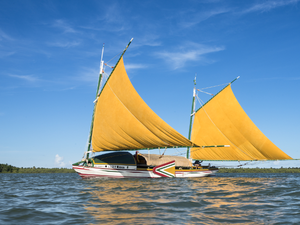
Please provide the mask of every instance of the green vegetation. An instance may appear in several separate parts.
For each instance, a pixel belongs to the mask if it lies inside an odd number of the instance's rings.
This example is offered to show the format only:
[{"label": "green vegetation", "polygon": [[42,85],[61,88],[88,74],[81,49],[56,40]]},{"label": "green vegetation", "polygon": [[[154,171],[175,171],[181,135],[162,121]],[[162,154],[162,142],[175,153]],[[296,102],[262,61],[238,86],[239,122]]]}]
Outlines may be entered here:
[{"label": "green vegetation", "polygon": [[[62,168],[37,168],[34,166],[30,168],[17,167],[6,164],[0,164],[0,173],[74,173],[76,172],[72,169]],[[300,173],[300,168],[295,167],[297,168],[219,168],[219,173]]]},{"label": "green vegetation", "polygon": [[283,168],[221,168],[219,169],[219,173],[300,173],[300,168],[285,168],[281,167]]},{"label": "green vegetation", "polygon": [[12,166],[7,164],[0,164],[0,173],[74,173],[76,172],[72,169],[62,168],[36,168],[35,166],[31,168],[26,168],[20,167],[22,168]]}]

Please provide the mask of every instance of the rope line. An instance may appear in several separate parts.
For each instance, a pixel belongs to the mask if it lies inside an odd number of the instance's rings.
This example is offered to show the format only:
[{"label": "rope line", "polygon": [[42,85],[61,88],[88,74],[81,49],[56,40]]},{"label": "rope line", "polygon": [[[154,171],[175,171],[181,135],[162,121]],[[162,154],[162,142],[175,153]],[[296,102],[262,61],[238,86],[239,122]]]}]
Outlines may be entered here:
[{"label": "rope line", "polygon": [[122,51],[108,61],[106,62],[108,63],[118,56],[124,52]]},{"label": "rope line", "polygon": [[230,84],[231,83],[225,83],[223,84],[217,85],[204,88],[199,89],[202,90],[216,87]]},{"label": "rope line", "polygon": [[[256,159],[247,153],[245,152],[237,146],[230,140],[227,138],[227,137],[216,125],[208,114],[206,110],[205,111],[204,107],[202,107],[205,113],[209,119],[218,130],[229,142],[233,144],[236,148],[242,152],[247,155],[254,160],[256,160]],[[196,95],[197,99],[199,102],[201,106],[203,106],[201,102],[203,101],[197,97],[199,96]]]}]

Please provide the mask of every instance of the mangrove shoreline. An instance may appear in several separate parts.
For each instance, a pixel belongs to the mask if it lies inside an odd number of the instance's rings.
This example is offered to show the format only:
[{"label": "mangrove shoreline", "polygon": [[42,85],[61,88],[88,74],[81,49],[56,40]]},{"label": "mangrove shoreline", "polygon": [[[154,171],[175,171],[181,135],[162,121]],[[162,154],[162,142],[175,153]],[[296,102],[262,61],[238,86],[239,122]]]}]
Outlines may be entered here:
[{"label": "mangrove shoreline", "polygon": [[283,168],[219,168],[218,174],[219,173],[300,173],[300,168],[296,167],[297,168],[285,168],[281,167]]},{"label": "mangrove shoreline", "polygon": [[6,164],[0,164],[0,173],[74,173],[76,172],[72,169],[64,168],[47,168],[33,167],[29,168],[17,167]]},{"label": "mangrove shoreline", "polygon": [[[72,169],[64,168],[47,168],[33,167],[29,168],[17,167],[6,164],[0,164],[0,173],[74,173],[76,172]],[[297,168],[219,168],[218,174],[219,173],[300,173],[300,168],[295,167]]]}]

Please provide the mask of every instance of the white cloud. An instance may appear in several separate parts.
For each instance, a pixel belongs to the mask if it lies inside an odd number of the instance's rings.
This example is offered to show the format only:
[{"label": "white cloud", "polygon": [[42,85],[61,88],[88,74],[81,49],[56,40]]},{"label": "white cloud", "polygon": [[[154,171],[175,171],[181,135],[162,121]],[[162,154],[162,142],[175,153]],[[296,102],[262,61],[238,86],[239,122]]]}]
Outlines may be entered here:
[{"label": "white cloud", "polygon": [[32,75],[19,75],[9,74],[10,77],[12,77],[16,78],[30,82],[35,82],[40,80],[36,77]]},{"label": "white cloud", "polygon": [[224,8],[220,8],[218,9],[212,10],[205,12],[199,13],[198,11],[193,13],[189,12],[187,12],[183,13],[184,19],[185,17],[184,21],[179,23],[180,26],[184,28],[188,28],[196,25],[203,21],[204,21],[210,18],[221,14],[230,12],[231,10],[232,9]]},{"label": "white cloud", "polygon": [[17,52],[8,52],[0,51],[0,58],[3,58],[8,57],[15,54]]},{"label": "white cloud", "polygon": [[60,167],[65,167],[65,163],[63,161],[63,157],[60,157],[57,153],[55,156],[55,165],[59,166]]},{"label": "white cloud", "polygon": [[5,42],[14,41],[14,39],[0,29],[0,42],[4,43],[3,44],[3,46],[1,43],[0,47],[1,49],[0,54],[0,58],[5,58],[15,54],[16,53],[15,51],[11,51],[12,48],[11,48]]},{"label": "white cloud", "polygon": [[83,67],[77,78],[75,79],[85,82],[89,82],[94,84],[98,81],[99,75],[99,70],[98,70],[94,68],[89,68],[85,67],[84,69]]},{"label": "white cloud", "polygon": [[67,42],[69,41],[65,42],[58,42],[48,43],[48,45],[57,47],[68,48],[77,46],[81,43],[78,41]]},{"label": "white cloud", "polygon": [[[73,47],[77,46],[81,44],[81,41],[75,40],[74,39],[75,35],[74,33],[78,34],[79,32],[69,25],[66,21],[62,20],[55,20],[50,26],[57,28],[61,30],[62,30],[64,35],[60,35],[60,39],[54,40],[50,42],[47,42],[47,45],[56,47],[67,48]],[[70,38],[67,38],[68,37]]]},{"label": "white cloud", "polygon": [[226,48],[222,47],[214,47],[202,45],[194,43],[189,43],[184,46],[180,47],[178,51],[168,52],[167,51],[161,52],[156,53],[157,56],[165,60],[172,65],[173,69],[176,69],[184,67],[187,62],[194,61],[207,61],[204,56],[206,54],[215,52],[222,51]]},{"label": "white cloud", "polygon": [[118,3],[114,3],[114,4],[107,5],[107,6],[106,10],[102,12],[102,15],[100,14],[102,17],[102,21],[103,19],[106,23],[113,24],[121,24],[124,20],[123,14],[123,10],[120,7]]},{"label": "white cloud", "polygon": [[0,41],[5,40],[12,41],[15,39],[12,38],[0,29]]},{"label": "white cloud", "polygon": [[[127,24],[127,19],[124,15],[124,9],[119,6],[121,5],[117,3],[113,3],[107,5],[105,10],[100,13],[98,19],[92,23],[96,25],[92,25],[81,27],[85,29],[96,30],[102,30],[106,32],[122,32],[129,29],[127,28],[131,26]],[[100,27],[98,21],[101,21],[101,25]]]},{"label": "white cloud", "polygon": [[266,12],[272,10],[272,9],[296,3],[300,1],[298,0],[282,0],[276,1],[270,0],[272,1],[267,1],[262,3],[256,4],[249,8],[241,12],[243,14],[254,12]]},{"label": "white cloud", "polygon": [[77,31],[73,28],[66,22],[63,20],[57,20],[51,25],[54,27],[56,27],[63,30],[64,33],[76,33]]},{"label": "white cloud", "polygon": [[158,41],[159,37],[158,35],[151,34],[147,34],[142,37],[138,37],[134,42],[134,46],[132,47],[149,46],[160,46],[162,42]]},{"label": "white cloud", "polygon": [[139,69],[143,68],[147,68],[147,66],[142,64],[126,64],[125,66],[126,70]]}]

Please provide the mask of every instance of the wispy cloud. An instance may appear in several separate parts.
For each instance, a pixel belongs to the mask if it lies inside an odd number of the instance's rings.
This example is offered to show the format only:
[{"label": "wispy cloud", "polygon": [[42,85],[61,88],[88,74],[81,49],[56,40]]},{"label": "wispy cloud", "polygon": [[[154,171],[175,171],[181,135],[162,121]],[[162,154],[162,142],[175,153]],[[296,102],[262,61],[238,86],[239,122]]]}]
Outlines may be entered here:
[{"label": "wispy cloud", "polygon": [[121,23],[121,21],[124,21],[123,15],[123,11],[120,7],[119,4],[115,3],[115,4],[108,5],[106,9],[103,13],[103,15],[102,19],[106,20],[104,21],[111,24]]},{"label": "wispy cloud", "polygon": [[196,12],[191,13],[190,11],[188,12],[184,12],[182,17],[184,17],[184,20],[178,24],[184,28],[189,28],[198,24],[212,17],[222,14],[227,13],[231,11],[231,9],[227,8],[219,8],[217,9],[211,10],[204,12],[199,13],[198,11]]},{"label": "wispy cloud", "polygon": [[48,45],[56,47],[67,48],[75,47],[79,45],[80,45],[81,42],[77,41],[56,41],[58,42],[47,43]]},{"label": "wispy cloud", "polygon": [[[78,81],[92,84],[92,85],[96,85],[94,84],[97,83],[99,76],[99,69],[95,68],[93,68],[83,67],[75,79]],[[149,66],[142,64],[125,64],[125,67],[127,71],[138,69],[141,69],[146,68]],[[110,73],[111,72],[111,68],[107,67],[105,70],[105,73],[103,79],[105,80]]]},{"label": "wispy cloud", "polygon": [[15,54],[17,52],[13,51],[9,52],[0,51],[0,58],[4,58]]},{"label": "wispy cloud", "polygon": [[77,81],[78,80],[82,82],[89,82],[95,84],[97,82],[99,75],[99,70],[98,70],[94,68],[85,68],[87,67],[83,68],[82,67],[81,71],[77,77]]},{"label": "wispy cloud", "polygon": [[134,47],[147,46],[159,46],[161,45],[161,41],[159,41],[160,36],[153,34],[147,34],[142,37],[140,37],[136,38],[136,39],[134,43]]},{"label": "wispy cloud", "polygon": [[74,33],[78,32],[65,21],[63,20],[55,20],[53,24],[52,25],[52,26],[60,29],[63,30],[64,33]]},{"label": "wispy cloud", "polygon": [[78,38],[77,36],[80,35],[80,32],[74,29],[69,23],[64,20],[60,20],[55,20],[50,26],[57,28],[61,30],[62,30],[63,34],[58,37],[57,38],[47,42],[46,44],[50,46],[58,47],[63,48],[70,48],[75,47],[81,44],[81,42]]},{"label": "wispy cloud", "polygon": [[300,81],[300,77],[265,77],[263,78],[252,79],[248,81],[250,82],[255,82],[275,80],[284,81]]},{"label": "wispy cloud", "polygon": [[207,46],[195,43],[189,43],[185,45],[181,47],[180,47],[178,51],[165,51],[156,53],[157,56],[165,60],[175,69],[181,68],[185,66],[185,64],[191,61],[207,61],[204,56],[205,55],[209,53],[217,52],[222,51],[226,48],[222,47],[217,47]]},{"label": "wispy cloud", "polygon": [[61,167],[65,167],[66,165],[63,160],[63,157],[62,157],[57,154],[55,156],[55,165]]},{"label": "wispy cloud", "polygon": [[11,41],[15,40],[14,39],[0,29],[0,41],[6,40]]},{"label": "wispy cloud", "polygon": [[[124,9],[117,3],[113,3],[107,5],[105,10],[100,13],[96,21],[93,21],[91,25],[85,26],[81,28],[92,30],[96,30],[115,33],[120,32],[122,32],[128,29],[131,25],[127,22],[128,20],[124,15]],[[101,4],[100,8],[103,8],[102,4]],[[101,21],[100,23],[98,22]]]},{"label": "wispy cloud", "polygon": [[21,75],[9,74],[10,77],[12,77],[23,80],[28,82],[32,82],[31,83],[39,81],[39,79],[33,75]]},{"label": "wispy cloud", "polygon": [[17,52],[15,51],[11,51],[11,48],[8,47],[7,42],[9,42],[14,41],[14,39],[6,33],[0,29],[0,43],[4,43],[2,44],[4,45],[0,44],[1,51],[0,49],[0,58],[3,58],[8,57],[15,54]]},{"label": "wispy cloud", "polygon": [[126,70],[131,70],[136,69],[147,68],[148,66],[141,64],[126,64],[125,66]]},{"label": "wispy cloud", "polygon": [[243,14],[255,12],[266,12],[276,8],[292,4],[295,4],[299,2],[299,0],[280,0],[276,1],[273,0],[269,1],[268,1],[261,3],[256,4],[245,10],[240,13]]}]

